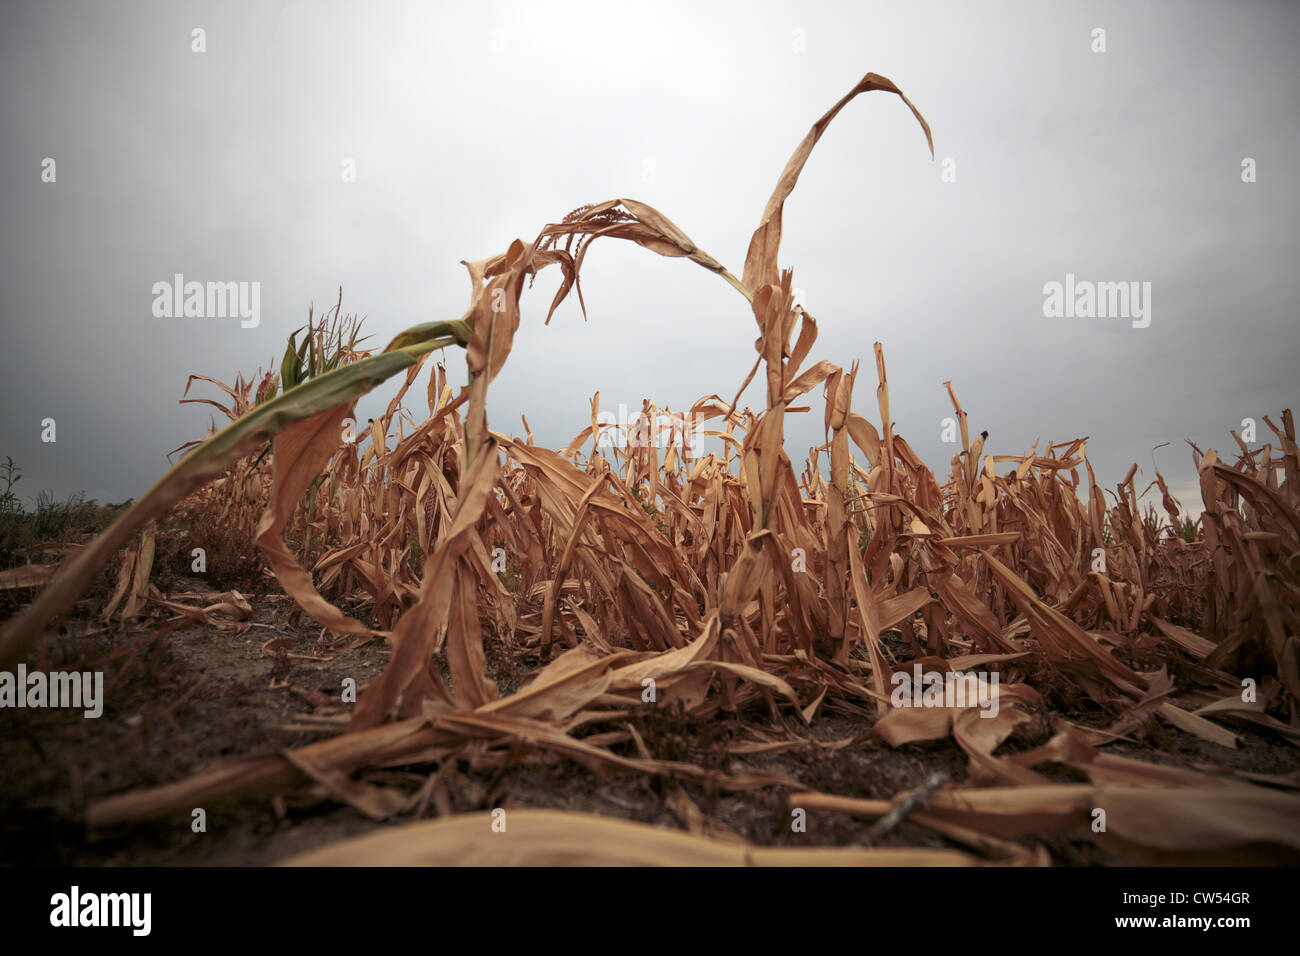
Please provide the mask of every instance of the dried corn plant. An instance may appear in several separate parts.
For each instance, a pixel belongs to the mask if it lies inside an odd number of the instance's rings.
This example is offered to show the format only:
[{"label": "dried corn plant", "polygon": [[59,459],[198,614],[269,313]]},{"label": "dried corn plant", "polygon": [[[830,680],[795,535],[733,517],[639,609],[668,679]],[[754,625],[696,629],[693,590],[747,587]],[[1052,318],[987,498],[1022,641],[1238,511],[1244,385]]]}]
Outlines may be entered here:
[{"label": "dried corn plant", "polygon": [[[904,812],[970,852],[907,862],[1046,862],[1012,838],[1080,831],[1141,860],[1233,861],[1262,846],[1285,857],[1300,853],[1295,777],[1262,779],[1224,767],[1178,770],[1110,755],[1099,748],[1155,719],[1227,747],[1238,737],[1214,717],[1233,716],[1300,744],[1300,566],[1300,455],[1289,410],[1270,445],[1227,462],[1194,447],[1205,506],[1197,534],[1158,475],[1167,522],[1140,513],[1133,469],[1107,502],[1078,439],[1019,456],[985,456],[950,383],[962,443],[942,484],[893,426],[884,351],[875,344],[876,405],[852,406],[860,369],[811,359],[819,323],[793,302],[791,270],[778,268],[783,209],[817,140],[847,102],[869,90],[900,95],[932,143],[925,119],[890,81],[869,73],[812,127],[783,170],[736,278],[656,209],[627,198],[583,207],[491,258],[468,263],[471,303],[458,320],[412,327],[375,355],[356,349],[356,324],[308,325],[309,354],[344,354],[331,366],[290,345],[280,372],[221,388],[230,424],[198,444],[115,526],[59,569],[33,606],[4,626],[0,661],[18,661],[112,555],[129,548],[113,609],[125,597],[130,613],[168,600],[149,584],[150,522],[175,504],[217,511],[254,540],[282,588],[320,625],[351,641],[389,640],[392,660],[361,696],[339,736],[280,755],[231,762],[164,787],[111,797],[89,806],[91,826],[167,815],[215,800],[274,795],[308,782],[378,820],[428,804],[358,777],[366,768],[416,764],[504,767],[524,754],[570,759],[597,773],[642,773],[724,789],[789,787],[791,804],[882,819]],[[551,264],[563,275],[546,320],[579,283],[585,252],[596,238],[622,239],[711,270],[744,295],[758,328],[755,365],[731,401],[711,394],[680,413],[646,402],[629,443],[610,443],[593,396],[591,422],[556,451],[490,429],[486,390],[509,356],[525,284]],[[800,729],[829,712],[867,717],[890,745],[951,737],[970,758],[967,780],[892,803],[801,792],[798,782],[769,773],[720,771],[648,754],[636,729],[650,685],[658,703],[734,722],[733,754],[808,743]],[[993,671],[1003,677],[999,713],[986,721],[971,707],[893,707],[893,675],[919,665],[942,672]],[[457,826],[438,824],[307,862],[443,859],[467,838]],[[627,838],[629,860],[687,852],[599,822],[553,820],[538,860],[573,859],[574,846]],[[827,441],[796,468],[785,451],[784,416],[820,388]],[[486,673],[485,634],[547,663],[529,685],[504,696]],[[403,406],[434,350],[465,348],[469,383],[455,395],[441,364],[428,368],[425,420],[417,424]],[[381,418],[342,441],[358,395],[402,372],[405,380]],[[700,861],[757,862],[763,852],[716,845],[695,833]],[[1045,741],[1035,749],[1001,756],[999,745],[1029,727]],[[1086,728],[1058,714],[1079,699],[1105,718]],[[736,408],[740,393],[762,372],[765,408]],[[1108,834],[1088,834],[1087,815],[1102,806],[1120,821]],[[1034,768],[1064,764],[1090,783],[1059,785]],[[682,438],[699,422],[722,450],[706,454]],[[340,609],[360,596],[371,624]],[[1258,682],[1258,698],[1244,703],[1242,678]],[[285,543],[286,527],[299,529],[298,554]],[[866,851],[848,862],[888,862]],[[633,741],[636,757],[612,749]]]}]

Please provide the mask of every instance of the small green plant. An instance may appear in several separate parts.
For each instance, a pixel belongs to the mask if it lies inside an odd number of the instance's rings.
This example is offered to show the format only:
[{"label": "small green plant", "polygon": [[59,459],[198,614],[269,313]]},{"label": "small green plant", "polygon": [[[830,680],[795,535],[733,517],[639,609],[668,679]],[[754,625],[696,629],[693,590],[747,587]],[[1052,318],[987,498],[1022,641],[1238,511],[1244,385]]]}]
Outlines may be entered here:
[{"label": "small green plant", "polygon": [[1149,505],[1143,517],[1143,523],[1150,540],[1159,541],[1162,536],[1172,539],[1180,539],[1188,544],[1196,542],[1198,521],[1186,516],[1175,516],[1167,521],[1161,517],[1154,506]]},{"label": "small green plant", "polygon": [[655,519],[656,526],[666,538],[669,534],[668,525],[659,517],[660,511],[647,497],[645,492],[640,485],[632,487],[632,495],[647,515]]},{"label": "small green plant", "polygon": [[[269,400],[279,391],[285,391],[365,356],[369,353],[357,348],[370,336],[358,337],[364,320],[354,315],[343,315],[341,311],[341,288],[339,301],[316,322],[313,317],[313,311],[309,309],[308,324],[291,332],[281,364],[278,387],[274,381],[266,392],[259,396],[259,403]],[[302,342],[298,342],[299,334],[303,334]]]},{"label": "small green plant", "polygon": [[1143,523],[1149,540],[1155,541],[1159,539],[1163,523],[1160,515],[1152,505],[1148,505],[1146,512],[1143,518]]},{"label": "small green plant", "polygon": [[1175,518],[1170,529],[1170,535],[1190,544],[1195,542],[1197,533],[1197,521],[1187,516],[1180,516]]},{"label": "small green plant", "polygon": [[12,491],[13,487],[21,478],[20,470],[11,457],[7,456],[0,468],[0,483],[4,483],[4,490],[0,492],[0,568],[8,567],[15,563],[13,555],[27,543],[25,534],[26,526],[25,516],[19,497]]},{"label": "small green plant", "polygon": [[0,482],[4,482],[5,488],[0,494],[0,516],[21,514],[23,509],[17,496],[12,490],[13,486],[20,480],[21,476],[20,470],[11,457],[6,456],[5,462],[0,466]]}]

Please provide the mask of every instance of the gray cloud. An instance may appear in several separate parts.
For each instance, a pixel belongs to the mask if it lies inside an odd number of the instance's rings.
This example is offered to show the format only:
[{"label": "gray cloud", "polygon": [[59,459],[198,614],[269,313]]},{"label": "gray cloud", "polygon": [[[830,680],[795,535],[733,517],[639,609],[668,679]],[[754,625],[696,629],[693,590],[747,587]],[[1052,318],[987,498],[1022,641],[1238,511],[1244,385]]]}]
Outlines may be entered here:
[{"label": "gray cloud", "polygon": [[[1,451],[21,464],[27,497],[44,488],[114,500],[140,494],[165,467],[165,452],[203,431],[207,412],[175,403],[191,371],[228,379],[278,358],[288,333],[343,288],[345,306],[365,314],[377,344],[414,322],[459,316],[469,287],[459,260],[493,254],[581,204],[625,195],[653,203],[735,272],[777,173],[812,121],[869,69],[895,79],[933,124],[938,162],[896,98],[871,93],[849,106],[821,142],[786,210],[783,254],[823,331],[813,356],[863,364],[854,406],[875,421],[873,341],[884,343],[896,426],[942,477],[953,449],[939,440],[949,378],[993,455],[1086,435],[1099,479],[1112,486],[1136,460],[1150,481],[1151,450],[1186,502],[1198,501],[1186,438],[1227,451],[1242,418],[1276,415],[1292,401],[1297,343],[1293,282],[1300,197],[1284,167],[1297,153],[1299,13],[1293,5],[1177,3],[1137,4],[276,4],[32,4],[13,10],[0,43],[5,347],[0,353]],[[538,441],[559,446],[586,424],[593,391],[607,408],[648,398],[680,408],[710,391],[730,396],[753,361],[754,319],[734,290],[686,262],[599,242],[586,260],[586,325],[573,299],[546,328],[540,324],[559,276],[538,279],[509,365],[492,388],[492,426],[518,433],[525,413]],[[1151,281],[1154,321],[1144,330],[1110,319],[1044,319],[1042,286],[1070,272],[1082,279]],[[193,279],[262,282],[262,324],[153,318],[150,287],[179,271]],[[792,456],[821,440],[820,397],[787,429]],[[58,443],[40,442],[40,420],[57,418]],[[1242,157],[1258,161],[1258,183],[1240,182]],[[57,159],[57,184],[39,181],[45,156]],[[192,28],[207,30],[207,53],[190,52]],[[1107,30],[1107,53],[1090,52],[1092,28]],[[357,161],[357,183],[340,181],[344,156]],[[956,161],[957,182],[940,182],[943,159]],[[383,407],[389,390],[362,403],[363,416]]]}]

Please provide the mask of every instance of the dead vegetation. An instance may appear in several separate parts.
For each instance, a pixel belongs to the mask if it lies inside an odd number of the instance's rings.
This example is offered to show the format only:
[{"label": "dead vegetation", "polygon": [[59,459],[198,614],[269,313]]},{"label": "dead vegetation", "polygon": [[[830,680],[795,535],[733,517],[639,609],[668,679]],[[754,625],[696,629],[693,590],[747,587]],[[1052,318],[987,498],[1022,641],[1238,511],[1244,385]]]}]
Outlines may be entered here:
[{"label": "dead vegetation", "polygon": [[[892,425],[884,349],[875,344],[875,400],[862,404],[858,369],[812,359],[818,320],[793,304],[791,271],[777,268],[783,207],[813,146],[840,108],[863,91],[901,92],[871,73],[815,124],[780,175],[737,279],[658,211],[628,198],[582,208],[500,255],[468,264],[472,303],[460,319],[408,329],[378,355],[362,351],[340,308],[288,350],[280,370],[226,387],[218,406],[232,423],[197,446],[116,525],[64,563],[33,605],[7,623],[0,639],[3,666],[19,661],[115,554],[127,549],[105,616],[179,615],[239,629],[250,608],[238,588],[204,605],[150,584],[158,533],[150,523],[181,502],[172,526],[193,528],[174,553],[205,541],[234,580],[247,580],[252,545],[288,595],[343,646],[387,640],[392,658],[354,703],[315,707],[310,718],[336,735],[283,753],[223,763],[184,779],[91,802],[84,816],[91,828],[180,814],[220,801],[276,797],[308,784],[376,819],[448,809],[458,766],[493,771],[531,762],[572,761],[597,776],[632,774],[656,780],[687,835],[645,833],[630,824],[510,810],[521,841],[486,849],[490,818],[460,816],[320,853],[306,862],[575,862],[599,848],[605,862],[896,863],[1046,863],[1044,841],[1068,833],[1143,862],[1291,861],[1300,856],[1300,774],[1268,774],[1181,758],[1162,763],[1115,755],[1106,747],[1164,725],[1231,749],[1247,727],[1284,747],[1300,744],[1300,489],[1293,417],[1284,411],[1275,442],[1226,460],[1196,448],[1205,513],[1194,528],[1158,476],[1167,522],[1141,513],[1132,470],[1107,502],[1079,438],[1017,456],[986,456],[950,384],[962,444],[941,483]],[[645,404],[638,443],[608,448],[594,396],[591,423],[554,451],[489,429],[486,390],[509,356],[526,281],[553,264],[564,274],[550,312],[574,289],[589,242],[609,236],[707,267],[744,294],[757,324],[756,363],[738,394],[761,372],[767,404],[757,412],[712,394],[681,413]],[[816,740],[810,728],[830,716],[856,718],[894,748],[951,737],[967,758],[964,776],[878,799],[808,790],[798,779],[747,765],[748,755],[855,746]],[[779,789],[791,813],[843,814],[922,826],[960,848],[761,849],[728,841],[683,786],[698,794]],[[895,672],[997,673],[999,709],[892,706]],[[785,452],[784,418],[820,389],[827,441],[796,466]],[[401,371],[405,382],[379,421],[349,425],[356,396]],[[544,665],[525,686],[505,688],[489,677],[485,645],[504,658]],[[452,344],[466,348],[470,384],[456,394],[427,355]],[[366,774],[371,768],[434,767],[415,793]],[[403,408],[427,367],[426,418],[417,424]],[[721,450],[706,454],[688,441],[697,420]]]}]

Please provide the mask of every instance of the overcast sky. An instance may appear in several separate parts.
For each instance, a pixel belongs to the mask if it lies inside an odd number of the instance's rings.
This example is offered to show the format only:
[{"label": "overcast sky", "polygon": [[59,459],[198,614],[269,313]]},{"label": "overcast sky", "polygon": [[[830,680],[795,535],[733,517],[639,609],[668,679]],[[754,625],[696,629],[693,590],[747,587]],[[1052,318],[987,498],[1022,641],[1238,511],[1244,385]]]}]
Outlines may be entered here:
[{"label": "overcast sky", "polygon": [[[822,332],[810,360],[863,361],[854,408],[878,423],[872,342],[884,343],[895,425],[943,480],[954,449],[940,440],[950,378],[989,454],[1015,454],[1084,435],[1101,483],[1112,487],[1136,460],[1150,481],[1152,453],[1185,504],[1200,505],[1187,440],[1235,453],[1229,429],[1278,414],[1297,399],[1297,190],[1300,6],[1293,3],[565,3],[7,3],[0,41],[0,167],[3,207],[0,454],[18,462],[26,504],[42,489],[115,501],[138,495],[167,468],[166,452],[206,430],[209,409],[176,403],[191,371],[229,380],[279,358],[289,332],[343,291],[345,309],[364,314],[377,347],[413,323],[460,316],[470,287],[460,260],[495,255],[581,204],[628,196],[653,204],[737,275],[763,206],[786,159],[813,121],[869,70],[895,80],[932,124],[937,157],[898,98],[870,92],[849,105],[820,143],[786,209],[781,265],[790,267]],[[753,362],[754,317],[735,290],[697,266],[609,239],[594,246],[585,263],[586,325],[574,299],[542,326],[559,274],[537,279],[509,362],[488,396],[491,427],[519,435],[525,412],[538,442],[559,447],[588,423],[592,392],[609,411],[647,398],[679,408],[713,391],[730,397]],[[153,316],[155,282],[260,282],[260,324]],[[1044,317],[1045,284],[1077,280],[1150,283],[1149,326],[1118,318]],[[822,435],[820,389],[812,413],[787,421],[788,449],[797,462]],[[363,419],[383,406],[388,390],[362,402]],[[57,442],[41,442],[42,419],[57,420]],[[447,366],[463,379],[463,355],[447,352]],[[45,159],[55,160],[55,182],[42,181]],[[762,376],[745,397],[763,404]],[[1258,181],[1242,182],[1247,157]]]}]

